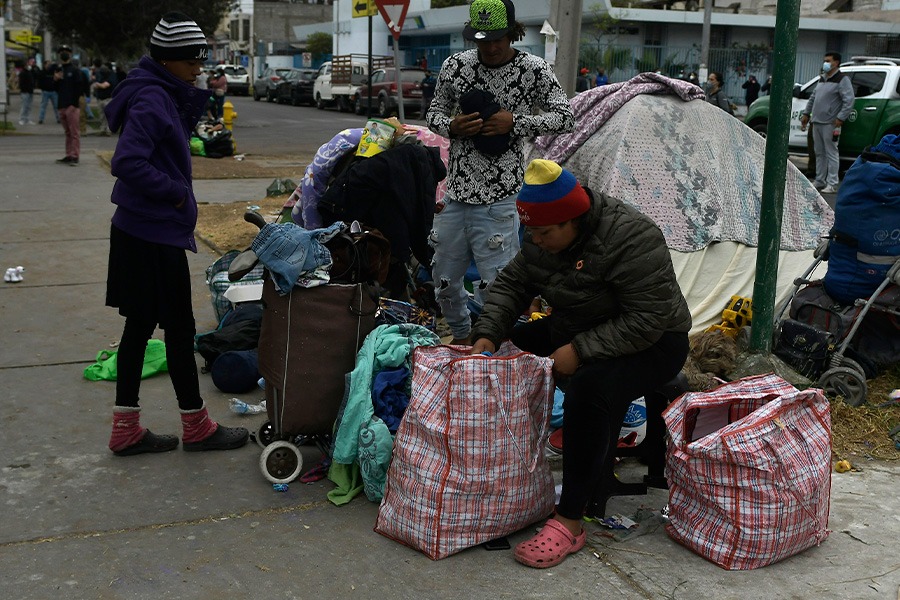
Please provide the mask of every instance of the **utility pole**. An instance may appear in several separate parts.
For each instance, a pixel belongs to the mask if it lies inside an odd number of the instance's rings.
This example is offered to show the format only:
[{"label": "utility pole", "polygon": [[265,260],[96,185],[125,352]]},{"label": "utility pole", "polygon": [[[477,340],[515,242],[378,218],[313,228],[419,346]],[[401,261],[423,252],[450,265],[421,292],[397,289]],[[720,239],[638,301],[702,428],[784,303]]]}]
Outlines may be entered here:
[{"label": "utility pole", "polygon": [[776,12],[775,39],[773,57],[775,64],[780,66],[773,71],[771,91],[770,114],[767,134],[760,216],[759,236],[753,297],[753,319],[750,350],[755,353],[769,353],[772,347],[774,324],[774,310],[783,213],[784,190],[787,166],[789,129],[799,23],[800,0],[779,0]]},{"label": "utility pole", "polygon": [[5,49],[5,17],[4,19],[5,6],[5,2],[0,2],[0,42],[4,45],[3,50],[0,54],[0,113],[2,113],[3,123],[3,132],[6,133],[9,95],[7,84],[6,54]]},{"label": "utility pole", "polygon": [[551,6],[548,21],[552,27],[558,34],[556,58],[554,68],[557,78],[565,91],[570,97],[575,95],[575,81],[579,62],[583,0],[551,0]]},{"label": "utility pole", "polygon": [[709,72],[708,66],[710,38],[711,36],[711,15],[714,0],[705,0],[704,5],[704,17],[702,29],[701,48],[701,52],[698,79],[699,83],[704,84],[707,80]]}]

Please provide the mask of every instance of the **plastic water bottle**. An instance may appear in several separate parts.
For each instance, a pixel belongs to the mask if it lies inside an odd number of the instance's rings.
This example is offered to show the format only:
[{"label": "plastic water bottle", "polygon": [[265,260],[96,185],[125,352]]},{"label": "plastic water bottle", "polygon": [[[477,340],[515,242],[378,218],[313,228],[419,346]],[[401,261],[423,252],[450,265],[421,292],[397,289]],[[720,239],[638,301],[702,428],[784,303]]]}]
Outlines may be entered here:
[{"label": "plastic water bottle", "polygon": [[840,125],[834,127],[833,132],[833,140],[836,144],[837,143],[841,134],[842,128]]},{"label": "plastic water bottle", "polygon": [[250,405],[237,398],[232,398],[230,401],[230,408],[232,412],[239,414],[258,414],[265,412],[266,408],[264,399],[259,405]]}]

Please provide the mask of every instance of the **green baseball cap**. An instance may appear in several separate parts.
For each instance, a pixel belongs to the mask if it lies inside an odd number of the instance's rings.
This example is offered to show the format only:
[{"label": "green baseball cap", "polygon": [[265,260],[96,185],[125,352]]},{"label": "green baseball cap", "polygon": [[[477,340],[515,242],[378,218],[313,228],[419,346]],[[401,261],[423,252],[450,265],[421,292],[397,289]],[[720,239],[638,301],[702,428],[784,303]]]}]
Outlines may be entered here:
[{"label": "green baseball cap", "polygon": [[463,37],[470,41],[492,41],[502,38],[513,28],[515,21],[515,8],[510,0],[474,0],[470,6],[470,21],[464,26]]}]

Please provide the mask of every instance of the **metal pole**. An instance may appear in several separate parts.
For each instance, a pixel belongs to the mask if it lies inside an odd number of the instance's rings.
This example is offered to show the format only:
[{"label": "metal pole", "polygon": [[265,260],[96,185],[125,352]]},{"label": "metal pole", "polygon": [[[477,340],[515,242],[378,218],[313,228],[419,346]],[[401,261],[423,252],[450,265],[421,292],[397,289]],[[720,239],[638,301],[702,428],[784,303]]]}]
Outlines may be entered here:
[{"label": "metal pole", "polygon": [[[372,56],[373,42],[373,16],[370,9],[367,19],[368,19],[368,57],[367,80],[367,112],[366,110],[367,119],[371,118],[372,114],[372,82],[373,60]],[[371,10],[371,4],[374,0],[369,0]],[[351,62],[351,74],[352,72],[352,60]]]},{"label": "metal pole", "polygon": [[[5,51],[5,21],[3,13],[0,11],[0,41],[4,46],[3,50],[0,54],[0,112],[3,116],[3,126],[2,131],[5,136],[7,129],[7,115],[9,103],[9,91],[7,85],[6,52]],[[3,4],[0,4],[0,8],[2,8]]]},{"label": "metal pole", "polygon": [[706,82],[709,72],[708,68],[709,50],[711,31],[711,16],[713,4],[713,0],[705,0],[704,7],[704,19],[702,28],[701,51],[698,79],[701,84]]},{"label": "metal pole", "polygon": [[768,129],[767,133],[755,282],[753,294],[753,315],[750,350],[755,353],[769,353],[772,349],[774,322],[774,313],[784,194],[788,155],[788,142],[799,20],[800,0],[779,0],[777,5],[773,59],[777,67],[773,73]]},{"label": "metal pole", "polygon": [[556,60],[554,64],[554,70],[559,81],[563,88],[570,97],[575,95],[575,82],[579,61],[583,0],[551,0],[551,7],[548,21],[553,29],[558,32]]},{"label": "metal pole", "polygon": [[405,120],[402,85],[401,68],[398,40],[396,36],[393,39],[394,60],[395,68],[395,79],[397,87],[397,93],[398,111],[399,119],[402,124]]}]

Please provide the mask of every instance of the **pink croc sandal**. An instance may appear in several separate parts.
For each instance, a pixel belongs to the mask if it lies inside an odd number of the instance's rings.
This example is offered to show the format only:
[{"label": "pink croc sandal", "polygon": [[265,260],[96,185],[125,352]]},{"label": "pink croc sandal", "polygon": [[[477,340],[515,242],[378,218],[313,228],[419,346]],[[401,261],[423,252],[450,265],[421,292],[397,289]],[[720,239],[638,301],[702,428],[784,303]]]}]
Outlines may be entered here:
[{"label": "pink croc sandal", "polygon": [[514,552],[515,559],[521,563],[534,568],[548,568],[558,565],[570,554],[577,552],[585,545],[586,537],[585,530],[578,536],[573,536],[565,526],[555,519],[549,519],[537,535],[532,538],[517,545]]}]

